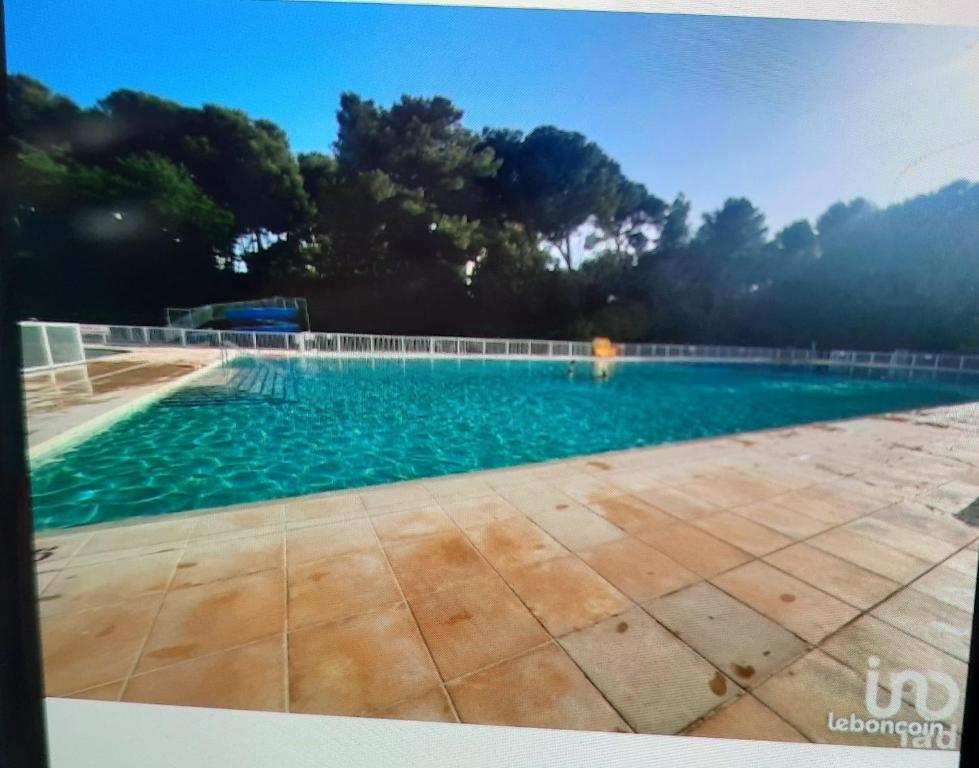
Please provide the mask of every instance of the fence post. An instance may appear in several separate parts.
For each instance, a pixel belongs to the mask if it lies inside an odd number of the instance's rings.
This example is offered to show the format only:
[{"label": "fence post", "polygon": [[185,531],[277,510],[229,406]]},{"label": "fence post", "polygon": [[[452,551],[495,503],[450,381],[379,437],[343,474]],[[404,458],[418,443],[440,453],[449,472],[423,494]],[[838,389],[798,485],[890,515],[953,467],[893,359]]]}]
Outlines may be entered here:
[{"label": "fence post", "polygon": [[51,350],[50,343],[47,332],[47,326],[42,324],[40,326],[46,362],[47,366],[53,366],[53,358]]},{"label": "fence post", "polygon": [[185,347],[187,345],[186,334],[186,329],[181,328],[180,333],[181,345]]}]

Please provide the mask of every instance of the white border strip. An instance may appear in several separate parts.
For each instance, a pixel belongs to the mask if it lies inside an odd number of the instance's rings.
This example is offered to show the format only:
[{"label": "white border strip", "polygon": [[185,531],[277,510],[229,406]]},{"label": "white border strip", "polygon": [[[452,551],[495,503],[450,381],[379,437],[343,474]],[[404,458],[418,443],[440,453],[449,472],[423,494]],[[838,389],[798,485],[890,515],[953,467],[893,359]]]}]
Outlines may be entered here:
[{"label": "white border strip", "polygon": [[738,765],[762,768],[859,766],[863,768],[953,768],[958,765],[958,752],[736,740],[693,737],[634,735],[512,727],[418,722],[61,699],[46,699],[51,767],[58,768],[211,768],[229,766],[236,768],[389,766],[428,768],[439,765],[473,768],[553,768],[615,765],[624,768],[715,768]]},{"label": "white border strip", "polygon": [[599,11],[645,13],[712,15],[841,21],[855,22],[908,23],[934,25],[979,26],[979,4],[974,0],[486,0],[429,0],[425,4],[408,0],[290,0],[294,2],[348,2],[382,4],[499,7],[580,11]]}]

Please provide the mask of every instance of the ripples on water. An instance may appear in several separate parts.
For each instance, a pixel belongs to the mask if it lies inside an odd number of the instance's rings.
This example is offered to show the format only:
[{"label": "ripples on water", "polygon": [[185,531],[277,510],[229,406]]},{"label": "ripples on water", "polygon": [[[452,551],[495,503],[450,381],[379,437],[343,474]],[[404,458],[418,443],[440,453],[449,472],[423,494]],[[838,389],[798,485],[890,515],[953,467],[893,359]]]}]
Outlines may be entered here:
[{"label": "ripples on water", "polygon": [[802,369],[747,365],[618,363],[607,380],[597,379],[590,364],[579,363],[569,379],[567,363],[534,361],[270,359],[240,358],[209,378],[189,385],[36,468],[32,478],[37,527],[54,527],[260,500],[529,462],[784,425],[979,399],[979,382],[894,378],[863,373],[850,377]]}]

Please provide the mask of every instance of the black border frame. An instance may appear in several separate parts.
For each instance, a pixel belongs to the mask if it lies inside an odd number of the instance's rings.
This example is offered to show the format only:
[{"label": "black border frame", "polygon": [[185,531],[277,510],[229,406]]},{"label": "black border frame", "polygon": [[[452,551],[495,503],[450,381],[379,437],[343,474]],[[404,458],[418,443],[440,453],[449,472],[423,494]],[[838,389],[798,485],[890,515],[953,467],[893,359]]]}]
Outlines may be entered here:
[{"label": "black border frame", "polygon": [[[43,674],[34,570],[33,525],[30,506],[29,474],[24,431],[24,410],[19,361],[21,357],[14,286],[10,283],[14,265],[9,242],[9,190],[2,180],[10,178],[8,162],[10,143],[7,109],[6,33],[4,3],[0,0],[0,768],[47,768],[48,756],[43,699]],[[960,766],[979,766],[979,733],[973,734],[979,721],[979,664],[969,663],[960,747]],[[975,593],[970,660],[979,661],[979,588]],[[853,765],[860,765],[859,751],[855,751]]]},{"label": "black border frame", "polygon": [[33,527],[30,506],[29,475],[25,449],[23,399],[19,369],[20,341],[11,275],[13,267],[9,246],[9,187],[2,181],[10,178],[8,158],[10,147],[9,126],[7,116],[7,90],[4,6],[0,0],[0,174],[0,336],[0,766],[42,768],[48,765],[43,698],[43,684],[33,559]]}]

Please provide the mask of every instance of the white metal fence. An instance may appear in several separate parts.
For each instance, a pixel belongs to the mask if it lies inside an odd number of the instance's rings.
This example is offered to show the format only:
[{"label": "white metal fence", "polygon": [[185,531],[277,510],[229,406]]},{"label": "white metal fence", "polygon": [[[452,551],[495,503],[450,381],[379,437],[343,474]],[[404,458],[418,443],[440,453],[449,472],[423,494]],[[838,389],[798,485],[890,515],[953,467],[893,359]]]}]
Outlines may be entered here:
[{"label": "white metal fence", "polygon": [[[432,336],[405,336],[343,333],[282,333],[193,329],[187,328],[107,325],[82,327],[82,335],[85,343],[119,346],[233,347],[261,352],[272,351],[330,355],[407,357],[411,356],[509,358],[543,358],[566,359],[592,357],[592,343],[585,341],[513,339]],[[705,345],[647,344],[625,343],[617,346],[619,359],[627,361],[656,360],[830,365],[834,367],[969,373],[979,374],[979,356],[929,352],[823,350]]]},{"label": "white metal fence", "polygon": [[38,371],[81,363],[85,358],[82,335],[78,324],[68,323],[25,321],[20,324],[23,370],[28,371]]}]

